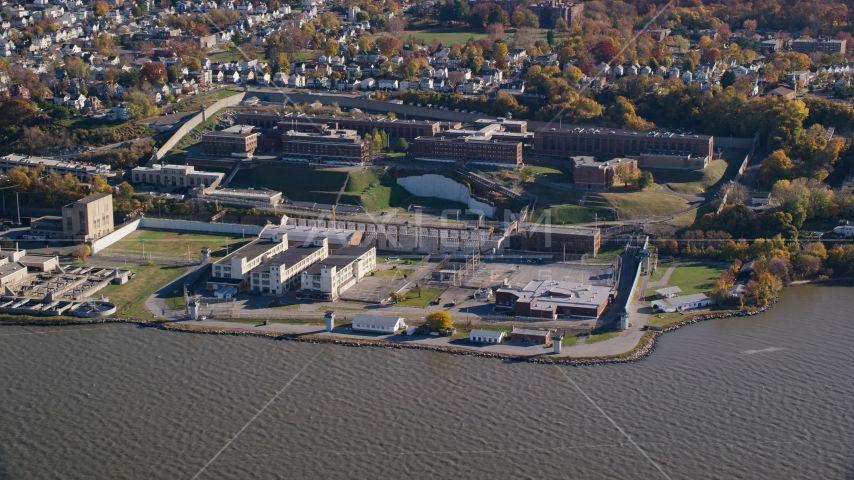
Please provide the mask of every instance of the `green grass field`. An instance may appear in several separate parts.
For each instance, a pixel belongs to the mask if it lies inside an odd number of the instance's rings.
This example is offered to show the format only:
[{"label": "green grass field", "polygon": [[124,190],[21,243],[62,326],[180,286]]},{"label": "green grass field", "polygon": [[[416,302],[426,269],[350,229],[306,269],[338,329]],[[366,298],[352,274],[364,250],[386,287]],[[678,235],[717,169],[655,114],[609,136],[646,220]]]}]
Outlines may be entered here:
[{"label": "green grass field", "polygon": [[682,295],[708,292],[712,289],[714,281],[719,277],[723,269],[709,265],[684,265],[675,268],[668,282],[670,286],[679,286],[682,290]]},{"label": "green grass field", "polygon": [[590,344],[597,343],[609,340],[618,336],[623,332],[614,331],[612,332],[608,332],[597,334],[589,335],[587,339],[585,340],[585,344]]},{"label": "green grass field", "polygon": [[226,236],[184,232],[149,230],[136,230],[106,249],[104,253],[116,255],[125,255],[131,258],[142,259],[143,241],[146,255],[151,254],[156,258],[165,258],[186,259],[189,245],[190,258],[194,260],[198,259],[200,255],[200,249],[204,246],[210,246],[212,258],[220,258],[226,256],[226,248],[231,252],[255,238],[254,236],[248,236],[244,239],[239,236]]},{"label": "green grass field", "polygon": [[404,32],[403,36],[412,35],[416,38],[424,39],[426,43],[430,44],[434,38],[439,38],[443,45],[449,46],[455,43],[466,44],[470,38],[478,40],[487,36],[485,32],[469,31],[464,29],[440,28],[433,28],[435,29],[413,30]]},{"label": "green grass field", "polygon": [[303,168],[272,166],[263,165],[252,169],[239,171],[232,180],[232,185],[262,187],[282,192],[289,199],[300,201],[311,201],[321,203],[334,203],[347,177],[347,172],[332,170],[314,170]]},{"label": "green grass field", "polygon": [[407,299],[396,304],[400,306],[421,307],[428,307],[437,297],[438,299],[445,290],[441,288],[421,287],[421,297],[413,290],[408,291],[406,295]]},{"label": "green grass field", "polygon": [[136,266],[127,268],[136,272],[136,276],[125,285],[108,285],[97,293],[102,294],[116,304],[118,316],[148,319],[156,317],[145,309],[144,303],[147,298],[162,287],[170,283],[184,273],[186,269],[182,266],[171,266],[156,265],[152,266]]},{"label": "green grass field", "polygon": [[[670,277],[668,283],[669,286],[678,286],[682,291],[680,295],[687,295],[697,293],[707,293],[711,291],[714,282],[720,275],[723,270],[715,265],[684,265],[676,267]],[[646,301],[651,301],[655,299],[655,290],[659,289],[664,287],[649,287],[646,293]],[[660,265],[658,271],[663,273],[667,269]]]},{"label": "green grass field", "polygon": [[600,248],[600,249],[596,256],[597,259],[610,259],[618,256],[622,254],[625,249],[624,245],[607,245]]},{"label": "green grass field", "polygon": [[412,274],[413,270],[411,269],[396,268],[394,269],[387,269],[377,270],[373,272],[373,276],[385,278],[402,279]]}]

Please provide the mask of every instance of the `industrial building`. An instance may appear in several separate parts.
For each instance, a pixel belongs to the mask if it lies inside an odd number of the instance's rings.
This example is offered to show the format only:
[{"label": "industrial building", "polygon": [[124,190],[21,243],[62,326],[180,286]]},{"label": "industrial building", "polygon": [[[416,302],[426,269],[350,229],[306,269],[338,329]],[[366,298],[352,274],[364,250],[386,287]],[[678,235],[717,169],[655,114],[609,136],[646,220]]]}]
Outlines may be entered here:
[{"label": "industrial building", "polygon": [[638,167],[636,160],[628,159],[615,159],[603,162],[596,162],[593,157],[583,157],[572,157],[573,167],[572,171],[574,178],[575,186],[579,188],[600,189],[608,189],[613,187],[616,176],[616,170],[619,165],[628,164],[632,172],[636,172]]},{"label": "industrial building", "polygon": [[69,174],[75,177],[80,181],[86,183],[92,183],[94,176],[100,176],[110,179],[116,177],[109,165],[91,164],[84,162],[80,162],[50,159],[26,155],[11,154],[0,158],[0,171],[5,174],[10,168],[19,167],[26,167],[32,169],[36,168],[40,165],[44,167],[46,173],[55,173],[59,175]]},{"label": "industrial building", "polygon": [[347,246],[340,249],[327,257],[322,261],[302,272],[301,279],[301,288],[304,294],[318,296],[325,299],[337,300],[343,292],[351,287],[376,268],[376,247]]},{"label": "industrial building", "polygon": [[298,289],[301,285],[301,272],[311,266],[327,258],[329,252],[327,238],[317,238],[311,243],[292,247],[270,257],[260,265],[252,269],[250,273],[250,291],[265,294],[282,295],[293,289]]},{"label": "industrial building", "polygon": [[218,188],[220,189],[207,188],[199,192],[198,197],[204,200],[215,201],[224,205],[257,205],[274,206],[279,204],[282,199],[282,193],[263,188],[236,189],[234,188]]},{"label": "industrial building", "polygon": [[258,141],[259,133],[252,133],[253,127],[248,125],[234,125],[234,126],[218,131],[209,132],[202,135],[202,153],[206,155],[225,157],[230,157],[247,158],[251,157],[258,145]]},{"label": "industrial building", "polygon": [[140,184],[144,184],[163,185],[181,187],[187,186],[192,187],[204,186],[205,187],[216,187],[222,180],[225,174],[218,172],[212,172],[196,171],[195,167],[187,165],[164,165],[156,164],[151,167],[137,167],[132,170],[132,175],[133,183]]},{"label": "industrial building", "polygon": [[207,282],[207,288],[211,290],[234,288],[238,291],[244,290],[248,285],[248,273],[273,256],[287,250],[287,237],[277,239],[256,239],[213,263],[212,268],[212,276]]},{"label": "industrial building", "polygon": [[113,218],[113,203],[111,194],[94,194],[62,207],[62,213],[61,217],[53,216],[47,216],[34,219],[31,224],[30,235],[42,236],[53,239],[64,239],[85,242],[98,239],[114,231]]},{"label": "industrial building", "polygon": [[516,316],[557,319],[558,315],[588,318],[598,318],[609,304],[615,299],[617,292],[613,287],[581,284],[559,281],[534,280],[521,288],[501,288],[496,291],[496,305],[513,307]]},{"label": "industrial building", "polygon": [[299,161],[343,165],[363,165],[372,161],[373,157],[371,145],[361,137],[353,130],[324,130],[318,133],[300,132],[291,130],[282,135],[281,150],[283,159],[291,161]]},{"label": "industrial building", "polygon": [[514,235],[509,238],[510,249],[514,250],[544,252],[559,254],[597,254],[601,244],[601,234],[598,229],[592,228],[557,226],[544,224],[526,224]]}]

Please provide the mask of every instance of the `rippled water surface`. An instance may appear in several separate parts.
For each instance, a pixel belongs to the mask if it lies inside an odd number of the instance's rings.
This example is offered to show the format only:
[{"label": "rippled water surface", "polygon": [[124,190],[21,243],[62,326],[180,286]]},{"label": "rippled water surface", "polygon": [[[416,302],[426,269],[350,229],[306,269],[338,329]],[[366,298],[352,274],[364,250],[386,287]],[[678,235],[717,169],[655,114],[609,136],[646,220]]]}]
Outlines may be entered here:
[{"label": "rippled water surface", "polygon": [[765,315],[708,322],[665,335],[652,356],[637,364],[581,368],[532,365],[417,351],[323,346],[262,339],[174,333],[125,325],[38,328],[0,327],[0,478],[249,478],[718,478],[854,478],[854,387],[852,286],[787,288],[780,303]]}]

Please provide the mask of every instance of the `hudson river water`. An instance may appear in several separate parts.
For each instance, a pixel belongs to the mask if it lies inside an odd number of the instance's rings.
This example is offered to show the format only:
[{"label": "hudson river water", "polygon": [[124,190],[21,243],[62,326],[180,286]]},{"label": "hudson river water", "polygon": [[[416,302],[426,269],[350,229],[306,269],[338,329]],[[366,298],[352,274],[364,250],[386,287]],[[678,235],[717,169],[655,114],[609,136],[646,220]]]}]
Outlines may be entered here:
[{"label": "hudson river water", "polygon": [[0,329],[0,478],[5,479],[150,479],[293,478],[318,479],[478,478],[803,479],[854,478],[854,329],[853,288],[849,286],[800,286],[786,289],[779,304],[763,316],[710,321],[664,335],[651,357],[636,364],[593,367],[546,366],[405,350],[327,346],[254,338],[173,333],[124,325]]}]

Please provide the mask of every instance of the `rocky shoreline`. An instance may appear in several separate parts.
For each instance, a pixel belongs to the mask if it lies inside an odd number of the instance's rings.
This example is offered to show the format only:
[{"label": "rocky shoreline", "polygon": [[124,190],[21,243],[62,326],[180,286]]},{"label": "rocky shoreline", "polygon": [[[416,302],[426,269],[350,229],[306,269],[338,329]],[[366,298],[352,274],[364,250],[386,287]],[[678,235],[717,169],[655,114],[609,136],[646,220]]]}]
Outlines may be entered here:
[{"label": "rocky shoreline", "polygon": [[665,333],[677,330],[684,326],[710,320],[738,316],[750,316],[763,313],[774,304],[775,300],[763,307],[752,311],[739,311],[691,316],[677,323],[669,325],[661,331],[647,331],[642,340],[635,349],[625,354],[603,357],[554,357],[546,353],[536,356],[522,356],[518,355],[475,351],[467,349],[454,347],[395,342],[385,340],[332,338],[316,334],[290,334],[231,328],[221,328],[180,323],[146,320],[134,318],[53,319],[0,319],[0,325],[35,326],[87,325],[113,323],[124,323],[177,332],[222,335],[255,336],[277,340],[356,347],[407,349],[423,350],[449,354],[545,364],[576,366],[588,366],[631,363],[642,360],[654,351],[658,338]]}]

